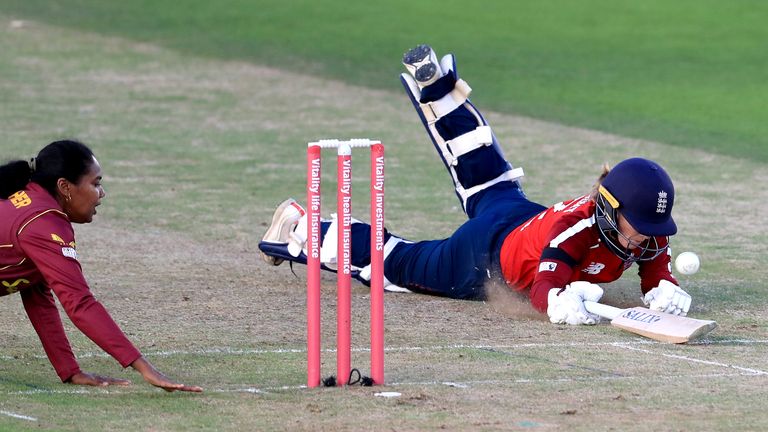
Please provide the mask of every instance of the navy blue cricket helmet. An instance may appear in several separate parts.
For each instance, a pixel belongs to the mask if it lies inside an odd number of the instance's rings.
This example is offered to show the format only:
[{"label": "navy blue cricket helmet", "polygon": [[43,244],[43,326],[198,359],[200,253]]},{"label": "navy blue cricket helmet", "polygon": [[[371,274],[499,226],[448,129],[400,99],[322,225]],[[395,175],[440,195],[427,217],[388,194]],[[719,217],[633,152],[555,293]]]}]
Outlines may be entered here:
[{"label": "navy blue cricket helmet", "polygon": [[[596,202],[596,216],[602,239],[612,251],[625,261],[638,261],[651,260],[666,250],[669,241],[658,242],[658,238],[674,235],[678,230],[671,214],[674,201],[674,186],[669,176],[661,166],[651,160],[640,158],[631,158],[618,163],[606,176],[599,187]],[[621,234],[619,230],[617,217],[619,212],[640,234],[651,237],[635,250],[626,249],[619,244],[618,239]]]}]

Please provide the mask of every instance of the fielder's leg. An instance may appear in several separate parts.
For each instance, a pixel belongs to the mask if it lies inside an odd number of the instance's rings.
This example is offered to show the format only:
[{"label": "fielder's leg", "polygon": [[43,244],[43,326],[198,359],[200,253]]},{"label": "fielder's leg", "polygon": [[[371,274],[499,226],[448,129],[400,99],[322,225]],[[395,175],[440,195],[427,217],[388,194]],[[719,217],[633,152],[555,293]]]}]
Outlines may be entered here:
[{"label": "fielder's leg", "polygon": [[518,179],[523,176],[522,168],[514,168],[506,159],[489,125],[468,98],[471,89],[465,81],[459,78],[454,57],[450,54],[443,57],[439,64],[433,50],[427,45],[420,45],[405,53],[402,61],[409,73],[401,73],[401,81],[419,116],[452,178],[456,193],[466,214],[471,218],[483,212],[489,205],[482,200],[489,189],[500,191],[508,190],[516,195],[522,194]]}]

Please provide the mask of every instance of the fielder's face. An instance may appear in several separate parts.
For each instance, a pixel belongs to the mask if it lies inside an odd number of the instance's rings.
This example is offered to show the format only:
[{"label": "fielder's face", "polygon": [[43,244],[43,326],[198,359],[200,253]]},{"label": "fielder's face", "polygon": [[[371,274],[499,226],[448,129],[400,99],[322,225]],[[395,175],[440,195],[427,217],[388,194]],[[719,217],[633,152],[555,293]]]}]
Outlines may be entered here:
[{"label": "fielder's face", "polygon": [[72,223],[89,223],[93,220],[93,216],[97,214],[96,207],[100,204],[100,200],[106,195],[101,183],[102,179],[102,171],[99,163],[94,156],[92,165],[76,184],[67,182],[68,184],[69,199],[63,205],[65,212]]},{"label": "fielder's face", "polygon": [[647,241],[650,237],[640,234],[619,212],[618,219],[619,223],[618,224],[619,230],[618,241],[622,247],[628,250],[632,250],[638,248],[643,242]]}]

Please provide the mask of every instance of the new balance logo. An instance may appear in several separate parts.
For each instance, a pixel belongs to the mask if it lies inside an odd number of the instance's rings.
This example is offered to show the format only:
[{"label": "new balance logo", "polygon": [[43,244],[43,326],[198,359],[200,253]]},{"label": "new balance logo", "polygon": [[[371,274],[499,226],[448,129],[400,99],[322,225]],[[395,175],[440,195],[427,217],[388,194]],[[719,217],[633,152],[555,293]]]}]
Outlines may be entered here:
[{"label": "new balance logo", "polygon": [[605,268],[605,264],[592,262],[591,264],[581,271],[592,275],[600,274],[599,273]]}]

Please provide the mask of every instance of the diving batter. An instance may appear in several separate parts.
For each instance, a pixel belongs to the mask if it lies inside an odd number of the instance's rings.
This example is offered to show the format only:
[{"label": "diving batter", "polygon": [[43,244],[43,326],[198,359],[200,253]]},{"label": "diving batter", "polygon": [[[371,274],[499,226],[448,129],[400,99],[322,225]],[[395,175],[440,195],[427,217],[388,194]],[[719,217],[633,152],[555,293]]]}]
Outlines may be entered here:
[{"label": "diving batter", "polygon": [[[666,171],[657,162],[637,157],[622,160],[612,169],[604,168],[592,191],[547,207],[528,200],[521,186],[522,169],[514,166],[506,159],[489,125],[469,99],[471,88],[458,74],[454,56],[450,54],[439,60],[430,46],[421,44],[405,53],[403,63],[408,72],[401,75],[403,85],[452,180],[454,189],[468,219],[448,239],[413,241],[385,232],[385,289],[464,299],[481,300],[486,298],[485,285],[492,278],[501,277],[511,289],[527,292],[533,307],[549,316],[551,322],[559,324],[595,324],[600,318],[586,311],[583,301],[599,301],[604,290],[598,285],[615,281],[633,265],[637,266],[644,303],[652,309],[686,316],[692,300],[671,273],[669,238],[678,231],[672,215],[675,193],[673,183]],[[278,265],[287,260],[306,264],[306,218],[304,210],[295,200],[289,199],[278,206],[272,221],[259,246],[266,263]],[[352,263],[355,277],[365,283],[370,279],[369,225],[355,220],[352,225]],[[330,241],[320,246],[324,269],[334,271],[336,262],[336,241]],[[335,215],[322,223],[322,238],[336,230]]]}]

